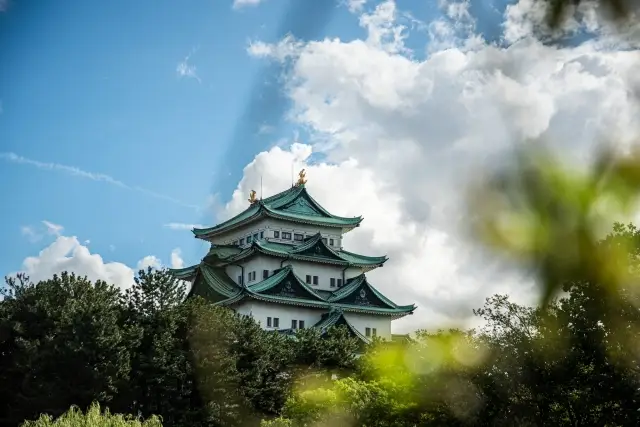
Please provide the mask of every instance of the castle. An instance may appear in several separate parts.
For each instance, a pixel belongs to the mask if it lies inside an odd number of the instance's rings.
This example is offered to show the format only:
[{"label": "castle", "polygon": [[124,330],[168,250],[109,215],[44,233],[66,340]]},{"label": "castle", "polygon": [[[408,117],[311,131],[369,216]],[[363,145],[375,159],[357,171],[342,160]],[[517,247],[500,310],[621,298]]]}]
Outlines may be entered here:
[{"label": "castle", "polygon": [[305,171],[301,170],[296,185],[266,199],[257,199],[255,190],[250,193],[248,208],[232,218],[213,227],[193,230],[195,237],[211,243],[210,250],[199,264],[185,268],[170,270],[179,279],[190,281],[192,285],[189,295],[197,295],[242,314],[252,316],[264,329],[290,333],[306,328],[317,328],[324,333],[329,327],[343,325],[355,336],[365,343],[376,337],[391,340],[391,321],[412,314],[416,305],[398,305],[387,298],[369,282],[366,273],[383,265],[389,259],[385,256],[368,256],[346,251],[342,246],[343,235],[361,224],[363,217],[346,218],[334,215],[322,207],[307,191]]}]

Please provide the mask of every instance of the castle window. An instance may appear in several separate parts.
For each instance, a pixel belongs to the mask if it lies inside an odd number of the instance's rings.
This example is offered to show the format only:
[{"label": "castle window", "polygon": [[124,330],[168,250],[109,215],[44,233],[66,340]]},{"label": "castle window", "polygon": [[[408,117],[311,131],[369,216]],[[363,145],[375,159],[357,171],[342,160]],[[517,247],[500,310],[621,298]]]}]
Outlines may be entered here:
[{"label": "castle window", "polygon": [[244,276],[240,275],[238,277],[238,284],[242,285],[243,283],[243,277]]},{"label": "castle window", "polygon": [[307,284],[311,284],[311,275],[306,275],[306,282]]},{"label": "castle window", "polygon": [[264,237],[264,231],[260,231],[260,239],[263,239]]},{"label": "castle window", "polygon": [[275,231],[273,232],[274,238],[280,238],[280,233],[279,231]]},{"label": "castle window", "polygon": [[272,325],[272,319],[271,317],[267,317],[267,327],[271,327]]},{"label": "castle window", "polygon": [[372,336],[375,337],[377,336],[377,332],[376,328],[372,328]]},{"label": "castle window", "polygon": [[282,239],[285,240],[291,240],[291,233],[289,232],[282,232]]},{"label": "castle window", "polygon": [[337,287],[341,287],[342,285],[342,279],[337,279]]},{"label": "castle window", "polygon": [[245,239],[243,238],[242,237],[239,241],[239,245],[242,245],[240,246],[244,245],[244,243]]},{"label": "castle window", "polygon": [[269,274],[269,270],[263,270],[263,279],[264,279],[268,278]]},{"label": "castle window", "polygon": [[302,320],[301,319],[298,323],[299,330],[300,329],[304,329],[305,325],[305,322]]},{"label": "castle window", "polygon": [[257,233],[256,232],[253,236],[253,240],[255,241],[259,239],[258,238],[259,234]]},{"label": "castle window", "polygon": [[334,288],[336,285],[336,279],[334,278],[330,278],[330,287]]},{"label": "castle window", "polygon": [[275,318],[274,316],[273,321],[273,327],[278,328],[279,328],[279,318]]},{"label": "castle window", "polygon": [[334,246],[334,239],[329,239],[329,244],[330,246]]},{"label": "castle window", "polygon": [[294,235],[294,240],[297,241],[303,241],[304,239],[304,238],[303,234],[299,234],[297,233],[295,234]]},{"label": "castle window", "polygon": [[252,241],[252,236],[247,236],[246,241],[248,242],[246,243],[251,243]]},{"label": "castle window", "polygon": [[365,333],[366,337],[370,337],[371,335],[371,328],[367,327],[365,329]]},{"label": "castle window", "polygon": [[291,323],[291,329],[295,330],[296,328],[297,330],[297,320],[292,320]]},{"label": "castle window", "polygon": [[313,276],[313,285],[318,285],[318,276]]}]

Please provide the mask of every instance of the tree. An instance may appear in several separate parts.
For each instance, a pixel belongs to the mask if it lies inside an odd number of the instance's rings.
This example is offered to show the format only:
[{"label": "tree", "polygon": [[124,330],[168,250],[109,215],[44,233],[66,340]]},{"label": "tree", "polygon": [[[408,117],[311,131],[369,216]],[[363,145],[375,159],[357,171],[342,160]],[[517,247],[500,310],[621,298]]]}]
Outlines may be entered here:
[{"label": "tree", "polygon": [[189,320],[191,305],[183,304],[186,293],[185,284],[174,277],[165,269],[160,270],[148,269],[139,271],[132,288],[127,289],[121,299],[123,310],[123,323],[138,331],[137,335],[131,336],[130,347],[132,351],[131,376],[128,392],[120,394],[117,407],[120,411],[150,416],[154,414],[159,415],[167,425],[194,425],[207,418],[205,413],[196,383],[187,336],[189,332]]},{"label": "tree", "polygon": [[0,306],[0,321],[2,331],[0,377],[4,391],[1,403],[2,425],[17,425],[25,419],[32,419],[42,413],[58,416],[71,406],[88,407],[94,400],[104,404],[110,404],[118,394],[127,388],[130,369],[129,337],[135,328],[122,325],[118,289],[101,281],[91,283],[88,279],[64,273],[33,285],[25,275],[7,279],[8,290]]}]

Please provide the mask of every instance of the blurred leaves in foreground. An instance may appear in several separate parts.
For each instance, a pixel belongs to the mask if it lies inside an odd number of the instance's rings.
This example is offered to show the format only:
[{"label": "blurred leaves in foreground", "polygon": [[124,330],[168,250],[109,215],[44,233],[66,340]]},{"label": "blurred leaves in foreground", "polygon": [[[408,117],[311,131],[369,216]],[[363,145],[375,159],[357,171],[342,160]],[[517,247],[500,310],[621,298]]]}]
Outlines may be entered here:
[{"label": "blurred leaves in foreground", "polygon": [[546,305],[569,280],[598,283],[611,299],[619,289],[637,284],[637,241],[619,238],[603,243],[602,238],[612,223],[622,218],[630,218],[639,205],[640,187],[640,153],[636,152],[629,155],[615,155],[611,150],[602,150],[591,169],[576,169],[562,163],[540,147],[529,145],[519,151],[514,167],[492,173],[470,190],[470,212],[474,213],[472,227],[481,242],[513,259],[536,269],[542,289],[542,304]]}]

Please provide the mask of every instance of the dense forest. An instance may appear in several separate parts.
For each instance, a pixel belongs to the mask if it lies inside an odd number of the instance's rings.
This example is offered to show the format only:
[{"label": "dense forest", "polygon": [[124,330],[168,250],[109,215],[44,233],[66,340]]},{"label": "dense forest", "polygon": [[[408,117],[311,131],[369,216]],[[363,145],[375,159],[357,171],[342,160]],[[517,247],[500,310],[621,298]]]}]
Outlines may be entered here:
[{"label": "dense forest", "polygon": [[[146,425],[185,426],[302,426],[319,425],[372,426],[500,426],[587,425],[616,426],[637,425],[640,391],[638,352],[640,320],[638,293],[632,289],[617,289],[615,298],[603,297],[605,290],[598,282],[569,281],[563,284],[563,292],[543,308],[514,305],[507,296],[492,296],[474,313],[486,321],[482,330],[417,331],[409,343],[372,343],[361,357],[355,356],[359,343],[338,327],[322,338],[312,328],[298,332],[296,338],[262,330],[254,320],[196,299],[185,299],[185,287],[164,270],[139,271],[134,287],[123,293],[112,286],[66,273],[36,284],[23,275],[8,279],[4,298],[0,304],[0,426],[17,426],[46,414],[56,419],[73,407],[77,408],[64,417],[79,417],[94,404],[113,413],[148,420]],[[636,258],[640,233],[634,226],[615,225],[613,232],[598,244],[604,247],[624,246]]]}]

